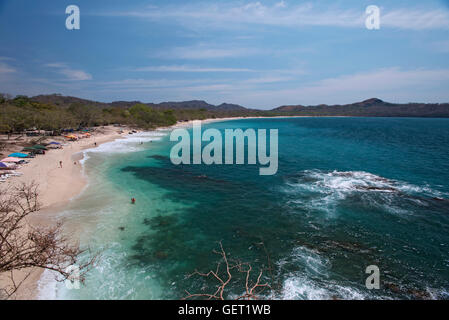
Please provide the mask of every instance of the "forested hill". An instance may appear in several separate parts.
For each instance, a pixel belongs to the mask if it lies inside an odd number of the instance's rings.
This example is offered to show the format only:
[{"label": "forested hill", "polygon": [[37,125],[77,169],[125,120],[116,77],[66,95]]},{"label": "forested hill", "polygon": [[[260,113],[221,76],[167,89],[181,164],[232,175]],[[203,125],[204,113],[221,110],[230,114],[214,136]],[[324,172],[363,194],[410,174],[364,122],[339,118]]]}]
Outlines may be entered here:
[{"label": "forested hill", "polygon": [[376,117],[449,117],[449,103],[435,104],[417,103],[397,104],[385,102],[377,98],[373,98],[360,102],[343,105],[320,105],[314,106],[292,105],[278,107],[272,110],[274,112],[286,115],[331,116],[353,116]]},{"label": "forested hill", "polygon": [[197,100],[182,102],[144,103],[137,101],[119,101],[107,103],[60,95],[56,94],[31,97],[20,95],[14,97],[0,93],[0,133],[22,132],[35,129],[56,132],[66,129],[72,129],[113,124],[121,124],[144,129],[173,125],[178,121],[197,120],[212,118],[218,118],[244,116],[270,116],[269,112],[247,109],[239,105],[224,103],[216,106],[203,101]]},{"label": "forested hill", "polygon": [[213,105],[201,100],[197,100],[178,102],[147,103],[143,103],[139,101],[115,101],[110,103],[106,103],[82,99],[76,97],[57,95],[59,94],[53,94],[51,95],[40,95],[29,98],[30,100],[41,103],[65,107],[68,107],[73,104],[81,104],[99,107],[100,108],[108,108],[112,107],[125,108],[129,108],[137,104],[144,104],[150,107],[157,109],[199,109],[223,111],[248,110],[241,106],[234,104],[223,103],[217,106]]},{"label": "forested hill", "polygon": [[396,104],[383,101],[377,98],[373,98],[351,104],[339,105],[289,105],[277,107],[271,110],[265,111],[247,108],[236,104],[223,103],[219,105],[210,104],[202,100],[197,100],[178,102],[144,103],[137,101],[117,101],[109,103],[105,103],[72,97],[54,94],[52,95],[41,95],[29,98],[30,100],[42,103],[65,107],[69,107],[74,104],[79,104],[99,107],[100,108],[122,108],[127,109],[137,104],[144,104],[154,109],[167,110],[203,110],[209,112],[215,112],[222,114],[238,115],[240,113],[244,115],[262,114],[267,116],[272,115],[297,115],[320,116],[361,116],[384,117],[449,117],[449,103],[433,104],[419,103]]}]

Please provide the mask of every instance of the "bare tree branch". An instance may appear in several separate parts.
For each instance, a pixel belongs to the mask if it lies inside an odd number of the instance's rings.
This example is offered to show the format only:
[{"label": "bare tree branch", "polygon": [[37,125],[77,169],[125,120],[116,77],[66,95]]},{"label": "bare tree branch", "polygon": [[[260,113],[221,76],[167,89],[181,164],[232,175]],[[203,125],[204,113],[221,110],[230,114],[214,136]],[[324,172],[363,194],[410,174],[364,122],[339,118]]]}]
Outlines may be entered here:
[{"label": "bare tree branch", "polygon": [[[219,243],[220,251],[212,251],[216,254],[221,256],[221,260],[217,264],[215,271],[211,270],[206,273],[202,273],[196,270],[193,274],[188,275],[189,278],[196,275],[202,277],[215,279],[218,283],[216,291],[213,293],[191,293],[186,290],[186,296],[182,299],[205,298],[209,300],[225,300],[225,290],[233,278],[233,270],[245,274],[245,293],[237,297],[236,300],[244,300],[259,299],[259,295],[263,292],[263,290],[271,286],[267,283],[260,283],[263,275],[263,269],[260,269],[259,273],[255,281],[251,281],[251,277],[253,269],[250,263],[235,261],[230,261],[227,254],[224,249],[221,240]],[[221,273],[220,267],[223,262],[225,266],[225,271]]]},{"label": "bare tree branch", "polygon": [[11,298],[17,291],[29,275],[29,272],[19,283],[14,280],[14,271],[30,268],[38,268],[52,270],[59,276],[57,280],[62,281],[68,279],[72,274],[67,268],[75,264],[80,271],[79,281],[84,282],[86,273],[92,268],[99,256],[90,254],[90,258],[81,263],[79,257],[90,250],[80,249],[79,244],[71,242],[64,236],[61,223],[48,227],[34,227],[28,223],[27,218],[33,213],[39,211],[40,207],[38,200],[38,186],[34,182],[30,184],[23,184],[14,188],[0,190],[0,273],[9,273],[10,285],[5,288],[0,288],[1,296]]}]

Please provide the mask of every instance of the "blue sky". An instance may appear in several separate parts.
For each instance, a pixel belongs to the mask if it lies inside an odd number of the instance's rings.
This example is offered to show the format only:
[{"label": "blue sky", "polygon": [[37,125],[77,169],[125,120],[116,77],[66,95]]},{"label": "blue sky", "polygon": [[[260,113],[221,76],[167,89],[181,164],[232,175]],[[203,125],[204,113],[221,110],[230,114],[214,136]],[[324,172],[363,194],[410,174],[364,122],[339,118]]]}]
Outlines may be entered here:
[{"label": "blue sky", "polygon": [[[393,102],[449,102],[449,1],[436,0],[424,1],[351,1],[310,1],[288,0],[258,1],[228,0],[178,1],[54,0],[40,1],[0,0],[0,92],[29,95],[58,93],[102,101],[127,100],[140,100],[146,102],[175,101],[201,99],[216,104],[224,102],[235,103],[249,107],[265,109],[287,104],[335,104],[349,103],[374,97]],[[365,26],[365,10],[368,5],[377,5],[381,10],[380,30],[368,30]],[[65,8],[73,4],[78,5],[81,12],[81,30],[67,30]]]}]

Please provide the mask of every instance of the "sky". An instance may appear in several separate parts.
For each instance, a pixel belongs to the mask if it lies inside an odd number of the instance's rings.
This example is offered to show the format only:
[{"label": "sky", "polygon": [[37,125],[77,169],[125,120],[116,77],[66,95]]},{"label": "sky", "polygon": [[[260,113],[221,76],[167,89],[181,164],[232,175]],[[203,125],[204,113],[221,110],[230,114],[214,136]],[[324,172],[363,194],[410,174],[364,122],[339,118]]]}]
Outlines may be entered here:
[{"label": "sky", "polygon": [[[0,0],[0,93],[34,95],[57,93],[106,102],[121,100],[149,102],[203,100],[213,104],[234,103],[252,108],[267,109],[283,105],[299,104],[304,105],[352,103],[375,97],[394,103],[421,102],[449,102],[449,0],[405,1],[358,0],[321,1],[279,0],[262,1],[210,0],[119,1],[115,0],[48,0],[44,1]],[[66,29],[66,8],[76,4],[80,10],[80,30]],[[366,7],[376,5],[380,10],[380,30],[366,29]]]}]

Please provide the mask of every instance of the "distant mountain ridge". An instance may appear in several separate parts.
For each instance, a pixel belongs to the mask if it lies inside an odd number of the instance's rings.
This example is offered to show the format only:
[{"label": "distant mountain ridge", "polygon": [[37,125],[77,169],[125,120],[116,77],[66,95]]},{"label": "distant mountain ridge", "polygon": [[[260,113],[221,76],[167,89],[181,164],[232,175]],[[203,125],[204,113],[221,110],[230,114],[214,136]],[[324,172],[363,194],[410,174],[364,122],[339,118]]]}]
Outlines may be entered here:
[{"label": "distant mountain ridge", "polygon": [[[174,109],[179,110],[186,109],[201,109],[213,112],[224,113],[228,112],[237,115],[241,113],[245,115],[261,115],[270,116],[274,115],[335,116],[392,117],[449,117],[449,103],[414,103],[398,104],[386,102],[377,98],[371,98],[363,101],[350,104],[338,105],[328,105],[324,104],[312,106],[296,105],[286,105],[275,108],[271,110],[262,110],[246,108],[237,104],[223,103],[219,105],[214,105],[202,100],[198,100],[175,102],[149,103],[143,103],[156,109]],[[54,104],[60,106],[69,106],[74,103],[78,103],[103,108],[115,107],[124,108],[128,108],[138,103],[142,103],[139,101],[116,101],[107,103],[56,94],[50,95],[40,95],[31,97],[31,100],[43,103]]]},{"label": "distant mountain ridge", "polygon": [[271,111],[286,115],[322,116],[337,116],[382,117],[449,117],[449,103],[418,103],[396,104],[383,101],[377,98],[372,98],[363,101],[350,104],[340,105],[319,105],[315,106],[293,105],[282,106],[274,109]]},{"label": "distant mountain ridge", "polygon": [[144,104],[157,109],[199,109],[223,111],[228,111],[249,110],[242,106],[235,104],[223,103],[217,106],[208,103],[202,100],[197,100],[177,102],[148,103],[144,103],[139,101],[116,101],[109,103],[95,101],[69,96],[64,96],[57,94],[53,94],[49,95],[40,95],[32,97],[30,99],[41,103],[54,104],[60,106],[69,106],[74,103],[94,106],[102,108],[115,107],[128,108],[136,104]]},{"label": "distant mountain ridge", "polygon": [[350,107],[348,106],[357,107],[371,107],[376,106],[374,107],[385,106],[393,106],[396,104],[385,102],[383,100],[376,98],[371,98],[363,101],[350,104],[340,105],[331,105],[323,104],[314,106],[294,105],[287,105],[278,107],[273,109],[273,110],[278,111],[297,111],[302,110],[305,108],[314,108],[337,107]]}]

